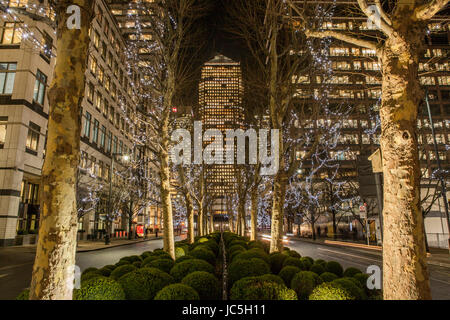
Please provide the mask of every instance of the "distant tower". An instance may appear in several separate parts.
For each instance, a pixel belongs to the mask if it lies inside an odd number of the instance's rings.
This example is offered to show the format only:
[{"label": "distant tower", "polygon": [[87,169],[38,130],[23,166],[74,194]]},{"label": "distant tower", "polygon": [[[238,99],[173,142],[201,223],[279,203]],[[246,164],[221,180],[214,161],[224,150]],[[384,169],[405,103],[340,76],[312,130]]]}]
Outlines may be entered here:
[{"label": "distant tower", "polygon": [[[214,129],[220,130],[225,138],[225,130],[230,129],[244,129],[244,114],[242,104],[242,100],[243,90],[241,68],[240,63],[236,62],[225,56],[219,54],[203,65],[199,88],[199,96],[200,114],[203,125],[203,130]],[[208,168],[207,183],[209,185],[208,192],[216,197],[212,210],[216,214],[224,214],[225,207],[225,195],[237,192],[234,184],[236,181],[234,170],[234,165],[212,165]],[[206,140],[205,145],[210,143]]]}]

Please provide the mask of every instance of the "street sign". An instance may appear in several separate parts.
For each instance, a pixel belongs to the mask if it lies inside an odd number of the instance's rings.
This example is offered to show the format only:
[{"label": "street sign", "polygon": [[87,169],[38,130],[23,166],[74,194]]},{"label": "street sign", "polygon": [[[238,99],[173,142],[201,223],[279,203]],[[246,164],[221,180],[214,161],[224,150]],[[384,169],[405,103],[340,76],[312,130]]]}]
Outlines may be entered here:
[{"label": "street sign", "polygon": [[359,207],[360,211],[360,218],[363,219],[367,219],[367,209],[365,204],[364,204]]}]

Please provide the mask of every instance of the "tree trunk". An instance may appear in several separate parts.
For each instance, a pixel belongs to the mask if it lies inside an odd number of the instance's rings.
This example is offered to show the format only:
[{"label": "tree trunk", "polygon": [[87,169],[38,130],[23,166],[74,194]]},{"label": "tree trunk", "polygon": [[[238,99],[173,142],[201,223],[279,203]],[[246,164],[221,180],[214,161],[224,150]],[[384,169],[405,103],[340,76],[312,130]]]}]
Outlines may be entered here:
[{"label": "tree trunk", "polygon": [[194,243],[195,234],[194,225],[194,210],[191,196],[187,193],[185,196],[187,211],[188,232],[188,233],[187,237],[190,244]]},{"label": "tree trunk", "polygon": [[[93,14],[93,2],[85,0],[75,0],[73,1],[60,1],[56,9],[56,13],[58,21],[57,38],[58,58],[56,62],[52,84],[48,94],[50,109],[49,114],[46,155],[42,171],[43,194],[41,207],[42,209],[36,255],[32,275],[30,294],[30,300],[72,300],[77,232],[76,180],[80,154],[80,134],[81,130],[80,105],[84,95],[85,81],[85,73],[90,40],[88,32]],[[81,29],[68,30],[67,25],[67,20],[69,16],[66,12],[68,5],[77,4],[81,9]]]},{"label": "tree trunk", "polygon": [[245,213],[245,201],[242,201],[240,196],[239,200],[238,209],[238,234],[241,236],[245,236]]},{"label": "tree trunk", "polygon": [[198,224],[197,226],[198,230],[198,234],[199,236],[203,236],[204,234],[204,215],[203,208],[200,204],[198,214]]},{"label": "tree trunk", "polygon": [[316,238],[315,221],[315,215],[313,210],[311,210],[311,222],[312,234],[312,238],[315,242]]},{"label": "tree trunk", "polygon": [[283,174],[279,173],[276,180],[274,184],[273,199],[272,209],[271,226],[271,236],[270,253],[277,252],[281,252],[283,248],[283,233],[284,211],[284,202],[286,191],[286,181]]},{"label": "tree trunk", "polygon": [[383,71],[382,90],[382,106],[380,112],[382,132],[380,141],[383,161],[384,187],[384,201],[383,220],[384,224],[383,249],[383,290],[385,299],[413,299],[431,299],[426,257],[423,222],[420,206],[420,165],[418,157],[418,150],[416,129],[418,106],[423,97],[417,73],[419,56],[422,46],[423,31],[424,26],[406,19],[398,19],[393,25],[398,32],[397,37],[392,36],[387,40],[381,57]]},{"label": "tree trunk", "polygon": [[128,216],[128,239],[131,240],[132,240],[132,220],[133,216],[132,211],[132,203],[130,200],[130,204]]},{"label": "tree trunk", "polygon": [[258,203],[258,191],[256,187],[255,186],[252,190],[251,197],[251,231],[250,240],[253,241],[257,240],[257,219],[258,207],[257,209]]},{"label": "tree trunk", "polygon": [[332,211],[333,227],[333,239],[336,240],[337,238],[337,233],[336,216],[336,210],[333,209]]},{"label": "tree trunk", "polygon": [[210,233],[213,233],[214,231],[214,220],[213,215],[214,214],[210,213]]}]

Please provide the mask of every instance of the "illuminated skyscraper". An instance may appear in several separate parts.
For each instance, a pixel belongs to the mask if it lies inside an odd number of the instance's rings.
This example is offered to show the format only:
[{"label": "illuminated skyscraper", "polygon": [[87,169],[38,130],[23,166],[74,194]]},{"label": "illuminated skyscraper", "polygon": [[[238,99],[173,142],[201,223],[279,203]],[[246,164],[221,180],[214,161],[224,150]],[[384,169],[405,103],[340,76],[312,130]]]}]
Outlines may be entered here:
[{"label": "illuminated skyscraper", "polygon": [[[244,129],[244,114],[242,104],[243,87],[240,62],[236,62],[225,56],[219,54],[203,65],[199,90],[199,100],[201,120],[203,124],[203,130],[214,129],[220,130],[225,138],[225,130],[230,129]],[[235,181],[234,165],[220,164],[215,164],[208,167],[206,181],[208,188],[208,192],[212,195],[217,198],[213,206],[213,211],[217,214],[225,207],[222,202],[227,194],[236,192]],[[204,144],[209,144],[211,141],[204,140]],[[225,159],[225,150],[223,150]]]}]

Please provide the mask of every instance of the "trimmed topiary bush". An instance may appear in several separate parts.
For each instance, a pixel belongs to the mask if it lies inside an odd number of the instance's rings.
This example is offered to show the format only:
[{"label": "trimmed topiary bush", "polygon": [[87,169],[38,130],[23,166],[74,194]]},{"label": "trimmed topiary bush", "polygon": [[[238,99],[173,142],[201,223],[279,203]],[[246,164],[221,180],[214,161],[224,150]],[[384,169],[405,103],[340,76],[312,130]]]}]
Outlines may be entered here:
[{"label": "trimmed topiary bush", "polygon": [[151,255],[144,259],[144,260],[141,265],[141,267],[143,267],[150,263],[150,262],[160,259],[160,257],[155,255]]},{"label": "trimmed topiary bush", "polygon": [[166,252],[162,250],[158,250],[157,252],[156,249],[152,255],[153,256],[154,256],[160,259],[172,259],[172,258],[169,253]]},{"label": "trimmed topiary bush", "polygon": [[304,263],[303,265],[302,261],[298,258],[289,257],[285,259],[283,263],[283,267],[290,266],[294,266],[298,268],[303,269],[304,267]]},{"label": "trimmed topiary bush", "polygon": [[98,270],[103,276],[108,277],[109,277],[111,273],[114,269],[106,266]]},{"label": "trimmed topiary bush", "polygon": [[182,247],[176,247],[175,250],[175,255],[176,259],[178,259],[186,255],[187,248],[186,250]]},{"label": "trimmed topiary bush", "polygon": [[210,273],[202,271],[198,271],[189,274],[183,278],[182,283],[191,287],[197,292],[201,300],[221,300],[221,287],[220,283],[215,276]]},{"label": "trimmed topiary bush", "polygon": [[369,275],[364,273],[358,273],[354,275],[353,278],[359,281],[362,287],[367,288],[367,280],[369,277]]},{"label": "trimmed topiary bush", "polygon": [[204,260],[214,266],[216,262],[216,257],[214,253],[211,250],[203,248],[197,248],[190,252],[190,254],[191,256],[197,259],[201,259]]},{"label": "trimmed topiary bush", "polygon": [[338,277],[333,273],[327,272],[325,272],[321,274],[320,277],[323,281],[324,282],[331,282],[336,279],[338,279]]},{"label": "trimmed topiary bush", "polygon": [[296,293],[292,290],[288,289],[285,285],[259,277],[246,277],[236,282],[231,289],[230,299],[233,300],[297,300]]},{"label": "trimmed topiary bush", "polygon": [[314,262],[310,257],[304,257],[300,258],[301,263],[302,261],[303,267],[302,265],[303,270],[307,270],[306,271],[310,269]]},{"label": "trimmed topiary bush", "polygon": [[291,288],[296,292],[299,299],[302,300],[307,300],[315,287],[323,282],[316,273],[309,271],[301,271],[294,276],[291,282]]},{"label": "trimmed topiary bush", "polygon": [[137,261],[142,262],[142,258],[141,257],[137,255],[133,255],[133,256],[124,257],[119,260],[120,261],[126,261],[130,263],[128,264],[132,264],[132,263]]},{"label": "trimmed topiary bush", "polygon": [[131,263],[127,260],[121,260],[115,264],[115,267],[117,267],[130,264]]},{"label": "trimmed topiary bush", "polygon": [[242,240],[232,240],[228,245],[228,247],[231,247],[235,245],[239,245],[245,248],[245,249],[249,248],[247,246],[247,242]]},{"label": "trimmed topiary bush", "polygon": [[117,267],[114,271],[111,272],[110,276],[111,278],[116,280],[123,276],[124,275],[137,269],[134,265],[130,264],[126,265],[125,265]]},{"label": "trimmed topiary bush", "polygon": [[309,297],[309,300],[353,300],[353,298],[349,295],[347,291],[343,289],[339,286],[327,282],[320,285],[315,288]]},{"label": "trimmed topiary bush", "polygon": [[150,262],[145,266],[147,267],[156,268],[169,274],[174,265],[175,264],[173,260],[167,259],[158,259]]},{"label": "trimmed topiary bush", "polygon": [[118,281],[124,290],[127,300],[152,300],[159,291],[163,288],[174,282],[174,279],[168,274],[158,269],[145,267],[128,273],[121,277]]},{"label": "trimmed topiary bush", "polygon": [[301,258],[301,256],[298,252],[294,250],[290,250],[289,252],[289,256],[292,257],[297,258]]},{"label": "trimmed topiary bush", "polygon": [[248,260],[246,259],[237,259],[230,264],[228,272],[229,282],[231,285],[235,282],[243,278],[253,276],[259,276],[270,273],[269,265],[262,260],[258,258],[252,258]]},{"label": "trimmed topiary bush", "polygon": [[232,253],[239,251],[242,252],[247,250],[242,246],[240,245],[234,245],[230,247],[227,251],[227,252],[230,257]]},{"label": "trimmed topiary bush", "polygon": [[178,283],[174,284],[164,287],[161,291],[159,291],[154,300],[200,300],[198,293],[194,289],[189,286],[182,284]]},{"label": "trimmed topiary bush", "polygon": [[250,241],[249,243],[248,241],[247,248],[250,249],[255,248],[259,248],[265,250],[266,252],[266,247],[262,242],[258,241]]},{"label": "trimmed topiary bush", "polygon": [[297,273],[301,272],[301,269],[297,267],[293,266],[285,266],[287,267],[283,267],[279,273],[279,277],[281,277],[287,287],[290,287],[291,282],[293,278]]},{"label": "trimmed topiary bush", "polygon": [[231,261],[237,261],[235,260],[243,259],[247,260],[248,259],[257,258],[261,259],[268,264],[270,264],[269,256],[264,252],[264,250],[258,248],[254,248],[241,253],[234,257],[235,258]]},{"label": "trimmed topiary bush", "polygon": [[284,260],[285,261],[288,257],[289,256],[279,253],[274,253],[269,256],[269,260],[272,273],[277,274],[280,272],[283,267]]},{"label": "trimmed topiary bush", "polygon": [[325,268],[322,265],[318,264],[314,264],[310,267],[310,271],[311,271],[317,274],[318,275],[320,275],[325,272]]},{"label": "trimmed topiary bush", "polygon": [[214,254],[215,256],[216,254],[216,257],[219,252],[219,246],[215,241],[211,239],[211,240],[207,241],[209,242],[204,243]]},{"label": "trimmed topiary bush", "polygon": [[330,283],[332,284],[340,287],[347,292],[348,295],[351,296],[352,300],[363,300],[367,298],[363,290],[351,280],[347,278],[341,278],[334,280]]},{"label": "trimmed topiary bush", "polygon": [[92,267],[85,269],[82,273],[82,275],[95,271],[98,271],[98,268]]},{"label": "trimmed topiary bush", "polygon": [[97,271],[93,271],[83,274],[82,274],[80,279],[81,283],[82,283],[86,281],[91,280],[91,279],[104,276],[99,270],[95,270]]},{"label": "trimmed topiary bush", "polygon": [[175,264],[191,259],[195,259],[193,257],[189,255],[184,255],[186,256],[183,256],[179,258],[177,258],[177,261],[176,259]]},{"label": "trimmed topiary bush", "polygon": [[152,255],[152,252],[150,251],[146,251],[144,252],[139,256],[143,259],[141,260],[146,260],[144,259]]},{"label": "trimmed topiary bush", "polygon": [[318,264],[322,265],[325,269],[326,266],[326,263],[328,263],[324,260],[322,259],[318,259],[313,263]]},{"label": "trimmed topiary bush", "polygon": [[24,290],[17,296],[15,300],[29,300],[30,290],[31,289],[26,289]]},{"label": "trimmed topiary bush", "polygon": [[330,261],[328,262],[327,263],[325,269],[328,273],[329,272],[336,274],[338,277],[342,277],[343,273],[343,269],[341,265],[338,262],[334,261]]},{"label": "trimmed topiary bush", "polygon": [[171,269],[170,273],[177,282],[181,281],[184,277],[193,272],[198,271],[203,271],[208,272],[212,274],[214,273],[214,267],[206,261],[199,259],[194,258],[175,264],[173,268]]},{"label": "trimmed topiary bush", "polygon": [[280,284],[280,285],[285,286],[284,280],[279,276],[278,275],[270,274],[263,274],[265,275],[259,276],[260,279],[274,282]]},{"label": "trimmed topiary bush", "polygon": [[358,269],[353,267],[350,267],[346,269],[343,274],[344,277],[352,277],[357,274],[359,273],[363,273]]},{"label": "trimmed topiary bush", "polygon": [[142,262],[138,261],[136,261],[131,264],[137,268],[140,268],[142,266]]},{"label": "trimmed topiary bush", "polygon": [[98,277],[82,283],[81,287],[74,295],[74,300],[125,300],[125,295],[124,291],[119,283],[113,279],[104,277]]}]

